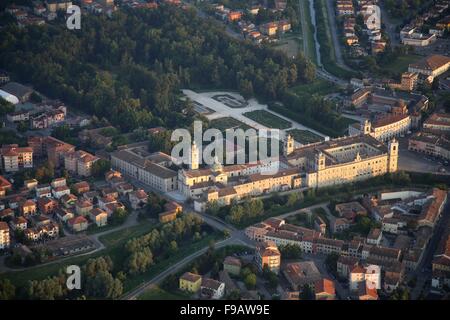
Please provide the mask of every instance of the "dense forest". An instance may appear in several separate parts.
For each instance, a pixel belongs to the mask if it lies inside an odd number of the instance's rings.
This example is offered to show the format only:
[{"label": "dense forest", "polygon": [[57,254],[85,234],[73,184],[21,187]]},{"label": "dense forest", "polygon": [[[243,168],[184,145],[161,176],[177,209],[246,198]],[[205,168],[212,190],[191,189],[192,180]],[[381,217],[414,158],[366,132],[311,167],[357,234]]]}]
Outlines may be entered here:
[{"label": "dense forest", "polygon": [[385,0],[384,3],[389,13],[395,18],[403,19],[406,18],[410,18],[413,16],[417,15],[420,10],[436,2],[435,0],[429,1],[431,0]]},{"label": "dense forest", "polygon": [[139,127],[163,125],[167,127],[188,126],[193,118],[184,112],[188,103],[179,100],[180,88],[186,87],[221,88],[237,89],[246,97],[255,95],[270,100],[279,99],[287,88],[295,83],[307,81],[312,64],[302,57],[292,60],[282,53],[265,47],[256,47],[248,43],[236,41],[227,36],[222,26],[212,20],[199,18],[194,11],[163,5],[154,10],[120,10],[111,19],[104,16],[83,16],[81,30],[73,31],[66,29],[62,18],[59,23],[39,27],[35,26],[22,29],[12,24],[5,26],[0,35],[0,67],[12,72],[13,76],[24,83],[30,83],[38,90],[52,98],[60,98],[68,104],[101,118],[105,117],[126,132]]}]

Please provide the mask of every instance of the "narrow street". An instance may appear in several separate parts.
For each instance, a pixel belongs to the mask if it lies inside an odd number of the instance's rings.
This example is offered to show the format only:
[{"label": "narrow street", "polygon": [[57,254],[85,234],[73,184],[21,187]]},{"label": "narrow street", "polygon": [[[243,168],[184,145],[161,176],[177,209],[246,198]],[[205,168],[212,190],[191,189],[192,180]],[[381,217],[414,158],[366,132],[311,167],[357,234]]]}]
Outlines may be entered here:
[{"label": "narrow street", "polygon": [[332,36],[333,46],[337,65],[347,70],[352,71],[345,63],[342,55],[343,49],[341,42],[339,39],[339,35],[337,29],[337,25],[335,11],[333,5],[335,0],[325,0],[326,4],[326,8],[328,16],[328,20],[330,29],[330,32]]}]

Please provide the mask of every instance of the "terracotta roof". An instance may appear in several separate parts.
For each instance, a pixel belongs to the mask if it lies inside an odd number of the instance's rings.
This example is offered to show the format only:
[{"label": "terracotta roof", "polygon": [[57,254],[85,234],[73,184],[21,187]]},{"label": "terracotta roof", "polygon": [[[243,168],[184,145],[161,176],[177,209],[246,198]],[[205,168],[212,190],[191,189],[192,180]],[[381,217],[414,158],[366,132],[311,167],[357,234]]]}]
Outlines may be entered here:
[{"label": "terracotta roof", "polygon": [[186,272],[179,278],[190,282],[196,282],[201,279],[201,276],[197,274],[189,272]]},{"label": "terracotta roof", "polygon": [[91,210],[90,209],[90,214],[94,216],[97,216],[101,214],[108,214],[105,211],[99,208],[95,208]]},{"label": "terracotta roof", "polygon": [[324,293],[331,295],[335,295],[335,287],[334,282],[328,279],[324,278],[315,282],[314,286],[316,295],[317,294]]},{"label": "terracotta roof", "polygon": [[78,216],[76,217],[75,217],[69,220],[68,223],[69,225],[73,225],[77,224],[86,223],[88,222],[86,218],[82,216]]},{"label": "terracotta roof", "polygon": [[224,261],[224,264],[238,266],[240,267],[241,266],[241,262],[238,258],[230,256],[227,256]]},{"label": "terracotta roof", "polygon": [[433,71],[439,68],[448,63],[450,63],[450,57],[445,56],[441,55],[432,55],[422,59],[416,63],[410,64],[410,67],[420,69],[432,70]]},{"label": "terracotta roof", "polygon": [[0,230],[9,230],[9,228],[7,224],[8,223],[2,222],[0,220]]}]

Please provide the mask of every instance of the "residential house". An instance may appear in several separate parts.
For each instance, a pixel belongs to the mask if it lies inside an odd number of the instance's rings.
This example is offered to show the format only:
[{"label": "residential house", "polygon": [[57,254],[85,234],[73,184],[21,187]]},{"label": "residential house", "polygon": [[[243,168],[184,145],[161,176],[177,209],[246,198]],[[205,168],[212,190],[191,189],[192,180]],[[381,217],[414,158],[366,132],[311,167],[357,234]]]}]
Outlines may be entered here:
[{"label": "residential house", "polygon": [[218,300],[216,299],[220,299],[224,296],[225,290],[225,284],[216,280],[208,278],[202,280],[200,290],[201,288],[201,296],[205,298],[213,299]]},{"label": "residential house", "polygon": [[52,196],[58,199],[62,198],[65,195],[69,195],[70,193],[70,188],[69,188],[66,186],[62,186],[55,188],[52,191]]},{"label": "residential house", "polygon": [[382,237],[382,230],[379,228],[372,228],[369,233],[367,237],[367,242],[368,244],[379,245],[381,241]]},{"label": "residential house", "polygon": [[85,216],[89,214],[93,208],[93,203],[88,200],[80,199],[76,201],[75,205],[76,213],[79,215]]},{"label": "residential house", "polygon": [[49,214],[55,211],[58,206],[58,202],[56,200],[49,198],[45,197],[41,197],[43,198],[38,198],[37,203],[38,208],[41,214]]},{"label": "residential house", "polygon": [[95,222],[98,227],[101,227],[107,225],[108,215],[109,214],[105,211],[99,208],[95,208],[90,210],[89,215],[91,221]]},{"label": "residential house", "polygon": [[289,263],[284,267],[283,273],[293,291],[303,290],[305,285],[313,286],[316,282],[322,279],[322,275],[313,261],[304,261],[300,262]]},{"label": "residential house", "polygon": [[0,197],[4,197],[6,194],[6,193],[12,189],[12,185],[7,179],[2,176],[0,176]]},{"label": "residential house", "polygon": [[57,218],[62,222],[65,223],[67,222],[75,216],[73,212],[67,209],[63,208],[58,208],[54,211],[56,211]]},{"label": "residential house", "polygon": [[67,186],[66,179],[62,177],[61,178],[57,178],[52,181],[51,183],[51,187],[54,189],[58,187]]},{"label": "residential house", "polygon": [[19,209],[20,214],[25,216],[30,215],[35,215],[37,210],[36,204],[33,200],[29,199],[28,200],[22,201],[20,202],[18,207]]},{"label": "residential house", "polygon": [[71,194],[64,194],[60,199],[61,204],[66,208],[73,208],[77,200],[77,198],[75,195]]},{"label": "residential house", "polygon": [[52,197],[51,186],[48,184],[40,184],[42,185],[37,185],[35,189],[37,198],[45,197],[49,198]]},{"label": "residential house", "polygon": [[147,193],[143,190],[142,189],[138,189],[138,190],[129,193],[129,200],[132,208],[136,210],[142,208],[146,205],[148,201],[148,197]]},{"label": "residential house", "polygon": [[179,282],[179,289],[185,291],[192,292],[190,293],[195,293],[199,291],[201,287],[202,282],[202,278],[200,275],[189,272],[186,272],[180,277]]},{"label": "residential house", "polygon": [[227,256],[224,261],[223,266],[224,270],[231,274],[236,275],[236,276],[240,275],[242,263],[241,262],[238,258],[230,256]]},{"label": "residential house", "polygon": [[38,181],[35,179],[28,179],[30,180],[25,180],[24,183],[24,187],[28,189],[28,190],[32,190],[33,189],[38,185]]},{"label": "residential house", "polygon": [[175,202],[172,201],[167,203],[164,206],[165,211],[159,214],[159,221],[162,223],[168,223],[166,222],[174,221],[178,215],[182,212],[182,206]]},{"label": "residential house", "polygon": [[83,216],[76,216],[76,217],[69,219],[68,222],[69,227],[75,232],[79,232],[84,231],[88,228],[88,220]]},{"label": "residential house", "polygon": [[25,217],[21,216],[17,217],[15,217],[11,220],[9,224],[10,224],[12,230],[19,230],[23,231],[28,228],[28,223]]},{"label": "residential house", "polygon": [[86,192],[90,191],[90,187],[89,183],[85,181],[81,181],[81,182],[76,183],[72,186],[73,192],[77,195],[81,195]]}]

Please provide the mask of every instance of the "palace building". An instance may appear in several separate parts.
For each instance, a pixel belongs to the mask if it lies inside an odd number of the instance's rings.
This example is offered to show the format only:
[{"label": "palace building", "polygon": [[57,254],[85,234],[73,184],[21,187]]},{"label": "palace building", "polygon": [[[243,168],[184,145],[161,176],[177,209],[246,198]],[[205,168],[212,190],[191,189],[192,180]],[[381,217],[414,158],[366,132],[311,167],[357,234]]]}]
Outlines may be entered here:
[{"label": "palace building", "polygon": [[[240,200],[249,196],[256,196],[277,191],[283,191],[298,188],[318,188],[365,180],[385,173],[397,171],[398,151],[398,142],[394,139],[386,145],[369,134],[345,137],[294,148],[294,141],[292,136],[288,135],[284,142],[284,152],[282,158],[266,163],[262,163],[222,166],[217,162],[209,168],[199,169],[180,170],[178,174],[178,188],[186,197],[194,200],[194,207],[196,211],[204,211],[208,203],[214,201],[221,205],[228,205],[234,200]],[[190,168],[198,168],[198,163],[193,163]],[[278,168],[274,173],[267,170]]]}]

